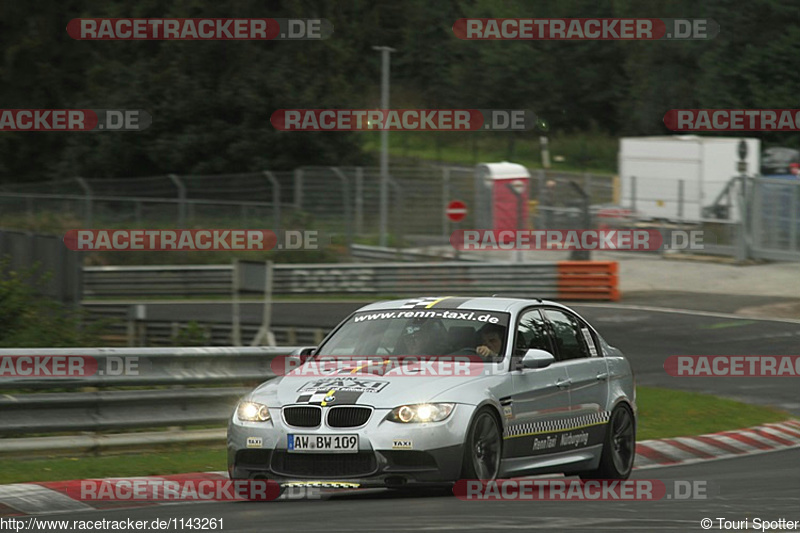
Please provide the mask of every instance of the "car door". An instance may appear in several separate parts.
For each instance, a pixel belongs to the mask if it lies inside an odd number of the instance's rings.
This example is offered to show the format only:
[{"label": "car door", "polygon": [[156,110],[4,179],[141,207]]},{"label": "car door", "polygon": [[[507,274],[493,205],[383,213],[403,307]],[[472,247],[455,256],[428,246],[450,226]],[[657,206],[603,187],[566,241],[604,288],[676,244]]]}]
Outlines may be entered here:
[{"label": "car door", "polygon": [[559,448],[566,450],[588,447],[602,443],[608,418],[607,406],[609,391],[609,370],[596,336],[588,325],[574,314],[562,309],[546,308],[543,312],[548,324],[562,365],[566,371],[569,382],[571,409],[568,430],[562,435],[563,443]]},{"label": "car door", "polygon": [[519,363],[526,351],[531,348],[542,349],[554,353],[547,324],[538,308],[529,308],[520,313],[517,321],[511,362],[512,374],[513,393],[510,398],[505,399],[504,408],[507,424],[504,445],[505,472],[510,475],[523,470],[531,465],[531,457],[547,454],[556,448],[558,439],[557,429],[570,414],[570,393],[568,387],[568,376],[564,365],[557,361],[547,367],[539,369],[523,369]]}]

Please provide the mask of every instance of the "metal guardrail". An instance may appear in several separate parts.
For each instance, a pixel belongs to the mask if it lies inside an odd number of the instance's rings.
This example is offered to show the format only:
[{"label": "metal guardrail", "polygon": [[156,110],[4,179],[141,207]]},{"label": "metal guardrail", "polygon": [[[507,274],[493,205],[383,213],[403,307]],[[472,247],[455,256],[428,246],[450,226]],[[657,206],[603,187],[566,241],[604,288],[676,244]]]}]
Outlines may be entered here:
[{"label": "metal guardrail", "polygon": [[482,261],[479,259],[474,259],[461,254],[455,258],[453,253],[448,255],[420,252],[416,252],[400,248],[391,248],[366,245],[354,244],[350,246],[350,255],[355,259],[366,262],[398,261],[409,262],[432,261],[443,261],[450,260],[477,262]]},{"label": "metal guardrail", "polygon": [[[84,370],[74,376],[57,376],[53,375],[6,377],[0,375],[0,390],[56,388],[75,389],[87,387],[151,386],[206,385],[213,385],[261,381],[275,376],[270,363],[275,357],[291,353],[295,347],[206,347],[174,348],[63,348],[41,349],[0,349],[0,359],[11,357],[86,357],[88,362],[81,366]],[[126,371],[119,371],[119,365],[126,361],[136,361],[137,368]]]},{"label": "metal guardrail", "polygon": [[[520,296],[559,299],[618,299],[616,262],[588,261],[583,262],[467,263],[449,261],[437,263],[321,264],[275,265],[273,295],[312,294],[346,294],[416,296],[423,294],[489,295],[497,293]],[[166,294],[176,297],[206,295],[229,294],[233,269],[227,265],[181,267],[171,266],[85,267],[85,297],[131,297]]]},{"label": "metal guardrail", "polygon": [[[177,426],[222,425],[230,417],[238,399],[254,385],[276,376],[271,365],[275,358],[293,353],[297,347],[268,348],[264,347],[182,348],[0,349],[0,360],[23,357],[35,358],[60,357],[62,361],[80,359],[80,376],[40,376],[0,377],[0,411],[2,415],[0,426],[0,451],[25,449],[36,450],[40,440],[44,449],[48,449],[47,438],[25,439],[27,446],[22,446],[16,437],[86,431],[137,430]],[[132,433],[125,440],[127,445],[152,441],[153,434]],[[170,436],[171,442],[196,440],[196,435],[182,433]],[[31,368],[33,364],[27,361],[14,368]],[[42,389],[63,390],[68,392],[36,392]],[[88,387],[106,390],[85,391]],[[53,370],[53,364],[41,366]],[[118,387],[136,387],[130,391]]]}]

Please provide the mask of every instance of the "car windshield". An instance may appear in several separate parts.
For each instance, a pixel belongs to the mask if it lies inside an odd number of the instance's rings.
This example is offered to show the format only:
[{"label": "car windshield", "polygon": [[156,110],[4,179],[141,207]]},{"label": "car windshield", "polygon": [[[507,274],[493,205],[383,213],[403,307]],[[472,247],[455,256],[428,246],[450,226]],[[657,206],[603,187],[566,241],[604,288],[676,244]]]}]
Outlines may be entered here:
[{"label": "car windshield", "polygon": [[360,312],[355,314],[324,343],[317,352],[316,356],[382,356],[386,357],[419,356],[477,355],[475,361],[495,362],[502,360],[505,350],[509,319],[509,313],[482,310],[460,309],[447,310],[417,309],[394,309],[375,312]]}]

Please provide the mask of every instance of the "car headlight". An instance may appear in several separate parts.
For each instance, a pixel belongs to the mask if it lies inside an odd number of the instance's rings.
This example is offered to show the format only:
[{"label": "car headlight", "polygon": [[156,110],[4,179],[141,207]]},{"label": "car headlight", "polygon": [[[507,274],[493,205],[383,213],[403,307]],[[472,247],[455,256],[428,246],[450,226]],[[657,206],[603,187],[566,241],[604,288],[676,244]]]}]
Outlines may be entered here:
[{"label": "car headlight", "polygon": [[241,421],[264,422],[271,419],[267,405],[246,401],[244,401],[239,403],[237,410],[237,416]]},{"label": "car headlight", "polygon": [[400,406],[392,410],[387,419],[394,422],[405,423],[413,423],[436,422],[446,419],[453,411],[455,403],[424,403],[422,404],[406,405]]}]

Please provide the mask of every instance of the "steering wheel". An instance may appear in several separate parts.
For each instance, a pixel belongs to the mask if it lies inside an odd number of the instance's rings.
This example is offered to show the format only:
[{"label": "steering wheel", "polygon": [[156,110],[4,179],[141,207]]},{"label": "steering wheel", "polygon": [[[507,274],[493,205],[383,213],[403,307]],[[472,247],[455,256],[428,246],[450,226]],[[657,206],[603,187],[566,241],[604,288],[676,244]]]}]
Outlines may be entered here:
[{"label": "steering wheel", "polygon": [[463,347],[456,351],[449,354],[448,355],[456,356],[461,355],[478,355],[476,348],[467,346],[469,347]]}]

